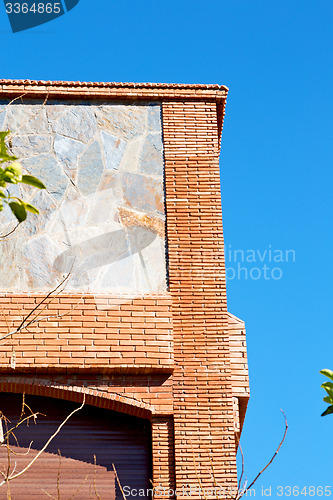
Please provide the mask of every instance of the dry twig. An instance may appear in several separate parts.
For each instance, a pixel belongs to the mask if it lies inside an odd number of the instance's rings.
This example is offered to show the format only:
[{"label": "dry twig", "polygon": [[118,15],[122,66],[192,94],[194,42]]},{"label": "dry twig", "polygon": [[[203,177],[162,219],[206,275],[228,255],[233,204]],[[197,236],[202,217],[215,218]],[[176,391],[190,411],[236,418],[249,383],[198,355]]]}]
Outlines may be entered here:
[{"label": "dry twig", "polygon": [[98,493],[97,491],[96,482],[96,466],[97,468],[96,461],[96,456],[94,453],[94,472],[93,481],[94,491],[98,500],[101,500],[101,498]]},{"label": "dry twig", "polygon": [[6,106],[3,110],[0,111],[0,114],[8,110],[6,109],[14,102],[19,99],[21,99],[28,93],[25,93],[21,95],[12,99]]},{"label": "dry twig", "polygon": [[[254,480],[250,483],[250,485],[240,491],[239,490],[239,486],[238,488],[238,492],[234,500],[238,500],[244,496],[247,492],[256,482],[263,473],[271,464],[277,455],[286,437],[286,436],[288,429],[288,424],[286,416],[283,410],[281,408],[281,411],[283,414],[285,422],[285,428],[283,436],[274,454],[271,459],[266,465],[257,475]],[[242,460],[242,474],[243,476],[244,467],[244,463]],[[242,456],[243,458],[243,454],[242,452]]]},{"label": "dry twig", "polygon": [[199,474],[198,475],[197,465],[194,452],[192,441],[190,441],[192,450],[193,457],[193,461],[195,470],[195,472],[200,488],[200,496],[203,491],[204,499],[207,500],[207,497],[204,489],[203,488],[201,480]]},{"label": "dry twig", "polygon": [[[19,325],[15,330],[8,333],[0,337],[0,341],[5,339],[21,331],[22,330],[28,328],[32,324],[37,321],[37,319],[41,314],[47,307],[64,289],[67,283],[66,282],[69,278],[71,274],[71,270],[65,278],[40,301],[29,313],[27,316],[25,316]],[[37,312],[38,308],[45,303],[43,308]],[[58,291],[57,295],[51,298],[51,296]],[[64,286],[60,291],[59,289],[64,285]],[[50,298],[50,299],[47,303],[46,301]],[[27,320],[32,317],[29,321]],[[34,315],[35,311],[37,313]]]},{"label": "dry twig", "polygon": [[[57,436],[62,428],[65,424],[74,414],[82,409],[85,403],[85,393],[83,396],[83,401],[81,405],[77,408],[72,411],[58,427],[54,433],[50,437],[42,448],[38,452],[35,456],[24,469],[17,473],[9,472],[10,464],[10,457],[9,460],[9,464],[6,476],[4,480],[0,483],[0,487],[12,480],[13,480],[23,475],[36,461],[39,457],[45,450],[53,439]],[[8,452],[9,454],[9,449]]]},{"label": "dry twig", "polygon": [[122,494],[123,500],[127,500],[122,487],[118,476],[116,468],[114,464],[112,464],[113,469],[115,473],[116,479],[119,487]]},{"label": "dry twig", "polygon": [[[41,106],[24,122],[23,123],[15,132],[10,134],[10,137],[13,137],[18,135],[20,130],[28,124],[30,120],[31,120],[36,117],[39,112],[44,108],[47,102],[49,96],[48,92]],[[14,102],[15,99],[9,103],[7,107],[13,102]],[[19,97],[22,97],[26,94],[23,94],[23,95]]]},{"label": "dry twig", "polygon": [[12,234],[17,229],[20,224],[21,223],[17,223],[17,224],[11,231],[4,235],[0,235],[0,239],[2,239],[6,238]]}]

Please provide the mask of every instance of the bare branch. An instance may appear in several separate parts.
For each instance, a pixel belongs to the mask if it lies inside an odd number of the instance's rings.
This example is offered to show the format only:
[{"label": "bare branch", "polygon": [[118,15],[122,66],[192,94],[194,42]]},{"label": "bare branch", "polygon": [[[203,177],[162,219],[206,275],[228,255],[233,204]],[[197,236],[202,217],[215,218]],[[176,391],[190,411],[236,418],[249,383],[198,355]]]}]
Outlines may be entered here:
[{"label": "bare branch", "polygon": [[[21,420],[23,416],[24,416],[26,403],[25,402],[25,392],[23,392],[22,397],[22,401],[21,412],[19,420]],[[29,407],[28,407],[31,413],[32,413],[32,412]]]},{"label": "bare branch", "polygon": [[220,499],[217,493],[218,487],[217,481],[216,480],[214,467],[213,462],[211,456],[209,456],[210,461],[211,465],[212,472],[213,476],[214,484],[216,491],[216,496],[217,500],[221,500]]},{"label": "bare branch", "polygon": [[4,235],[0,235],[0,239],[2,239],[6,238],[12,234],[17,229],[20,224],[19,222],[11,231]]},{"label": "bare branch", "polygon": [[46,494],[48,497],[54,499],[52,500],[57,500],[56,497],[55,497],[46,491],[47,490],[42,489],[42,492]]},{"label": "bare branch", "polygon": [[98,493],[97,491],[96,484],[96,456],[94,453],[94,472],[93,481],[94,491],[98,500],[101,500],[101,498]]},{"label": "bare branch", "polygon": [[61,454],[60,449],[58,449],[59,459],[59,467],[57,477],[57,490],[58,500],[61,500],[60,489],[60,481],[61,465]]},{"label": "bare branch", "polygon": [[[80,303],[83,297],[84,293],[83,293],[81,297],[78,301],[75,306],[71,307],[70,310],[65,313],[46,316],[43,316],[41,320],[46,321],[50,319],[61,318],[71,314],[72,311],[76,310]],[[41,311],[42,313],[55,297],[57,297],[61,291],[54,297],[53,297]],[[30,322],[29,321],[29,325],[30,325],[38,321],[39,321],[36,316],[36,318]],[[28,330],[27,326],[25,326],[24,329]]]},{"label": "bare branch", "polygon": [[[21,412],[19,419],[15,426],[8,430],[7,426],[7,422],[6,424],[6,428],[7,428],[5,435],[4,433],[4,438],[7,438],[7,436],[11,435],[16,439],[14,432],[17,428],[25,422],[29,425],[29,421],[32,417],[33,418],[35,423],[38,416],[39,415],[44,415],[39,412],[33,412],[30,407],[26,404],[25,399],[25,393],[23,393]],[[26,408],[30,411],[30,415],[24,417],[25,412],[25,408]],[[2,417],[3,419],[3,414]]]},{"label": "bare branch", "polygon": [[76,496],[76,495],[81,489],[83,487],[89,476],[89,474],[87,474],[83,482],[82,483],[76,490],[68,499],[69,500],[70,500]]},{"label": "bare branch", "polygon": [[10,487],[8,480],[7,481],[7,500],[11,500],[12,496],[11,498]]},{"label": "bare branch", "polygon": [[85,393],[83,396],[83,401],[81,405],[70,413],[65,419],[58,427],[57,429],[51,436],[42,448],[25,468],[19,472],[15,474],[10,474],[7,478],[5,482],[4,480],[1,484],[0,482],[0,487],[6,482],[17,478],[24,474],[35,462],[39,457],[45,450],[50,443],[58,434],[67,421],[71,418],[74,414],[82,409],[85,403]]},{"label": "bare branch", "polygon": [[240,442],[239,438],[240,437],[236,436],[237,442],[237,448],[238,446],[241,454],[242,461],[242,465],[241,474],[239,479],[237,491],[239,492],[240,489],[242,484],[242,479],[244,475],[245,466],[244,463],[244,456]]},{"label": "bare branch", "polygon": [[25,422],[27,422],[32,418],[33,418],[35,422],[38,415],[44,415],[41,413],[37,412],[30,415],[29,415],[20,421],[13,427],[8,431],[6,431],[5,436],[10,435],[14,436],[15,438],[14,431],[16,429]]},{"label": "bare branch", "polygon": [[119,479],[116,468],[114,464],[112,464],[113,470],[114,470],[117,482],[122,494],[123,500],[126,500],[126,496],[125,495]]},{"label": "bare branch", "polygon": [[7,320],[7,316],[5,314],[3,307],[0,308],[3,318],[4,316],[4,318],[8,332],[10,331],[10,327]]},{"label": "bare branch", "polygon": [[[65,278],[53,289],[37,304],[24,319],[19,326],[17,330],[19,330],[31,324],[31,322],[28,322],[26,326],[25,323],[33,313],[37,310],[39,306],[45,303],[47,299],[51,297],[51,295],[61,288],[62,285],[66,282],[69,277],[71,273],[70,271]],[[39,312],[37,315],[41,314]],[[34,320],[37,317],[35,316]],[[0,340],[2,340],[1,337]]]},{"label": "bare branch", "polygon": [[9,447],[9,445],[7,445],[7,449],[12,453],[15,455],[22,456],[26,456],[30,452],[33,441],[31,441],[28,448],[27,452],[16,452]]},{"label": "bare branch", "polygon": [[8,477],[10,473],[10,464],[11,466],[10,459],[9,442],[9,437],[7,437],[7,465],[6,478],[5,482],[9,483],[8,482]]},{"label": "bare branch", "polygon": [[19,131],[31,120],[36,117],[39,112],[43,109],[47,102],[49,95],[48,93],[47,93],[42,105],[23,123],[15,132],[10,134],[11,137],[18,135]]},{"label": "bare branch", "polygon": [[266,465],[257,475],[250,485],[245,488],[241,493],[240,496],[238,493],[235,500],[239,500],[256,482],[258,479],[262,474],[271,464],[277,455],[286,437],[286,436],[288,429],[288,425],[286,416],[283,410],[281,408],[281,411],[283,414],[285,422],[285,428],[283,436],[274,454],[271,459]]},{"label": "bare branch", "polygon": [[59,460],[59,466],[57,476],[57,498],[51,494],[49,493],[44,489],[41,490],[48,496],[48,497],[53,499],[54,500],[61,500],[60,495],[60,479],[61,461],[61,453],[59,449],[58,448]]},{"label": "bare branch", "polygon": [[[65,278],[40,301],[29,313],[21,322],[19,326],[13,331],[8,333],[0,338],[0,341],[5,339],[8,337],[13,335],[26,328],[31,324],[36,321],[36,318],[40,316],[41,313],[47,306],[55,297],[52,298],[52,294],[59,290],[69,278],[71,274],[71,270]],[[41,311],[39,311],[29,322],[28,320],[38,309],[41,305],[45,303],[51,296],[51,299],[45,306]]]},{"label": "bare branch", "polygon": [[10,101],[4,109],[0,111],[0,114],[6,111],[9,106],[14,102],[19,99],[23,99],[21,98],[23,97],[28,93],[25,93],[21,95],[17,97],[16,97]]},{"label": "bare branch", "polygon": [[204,489],[203,489],[201,480],[199,474],[198,475],[197,465],[194,452],[192,441],[190,441],[192,450],[193,458],[193,460],[195,471],[196,476],[199,483],[200,489],[200,496],[203,491],[204,499],[207,500],[206,494]]}]

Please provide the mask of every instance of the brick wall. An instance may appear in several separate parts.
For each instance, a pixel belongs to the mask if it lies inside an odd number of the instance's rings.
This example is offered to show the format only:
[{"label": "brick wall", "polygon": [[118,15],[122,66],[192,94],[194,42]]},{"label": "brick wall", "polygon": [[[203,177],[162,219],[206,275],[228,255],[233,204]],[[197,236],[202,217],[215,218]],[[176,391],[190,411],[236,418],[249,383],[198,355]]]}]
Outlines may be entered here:
[{"label": "brick wall", "polygon": [[[162,107],[165,156],[165,171],[170,292],[172,297],[175,368],[174,373],[174,406],[176,481],[178,491],[198,487],[200,481],[204,489],[211,490],[215,481],[220,485],[234,487],[237,479],[235,457],[234,426],[227,310],[223,246],[223,238],[218,155],[219,151],[219,136],[216,103],[208,101],[199,103],[186,101],[177,103],[164,102]],[[191,498],[201,498],[200,492],[193,492]],[[217,495],[207,493],[207,498],[213,498]]]},{"label": "brick wall", "polygon": [[[9,337],[6,342],[0,346],[0,371],[8,371],[11,365],[17,370],[48,371],[73,369],[79,371],[104,373],[121,369],[125,371],[146,370],[166,371],[170,373],[173,365],[173,352],[171,310],[171,299],[166,297],[148,297],[131,299],[109,298],[104,306],[103,300],[91,296],[71,295],[59,295],[46,304],[41,304],[30,318],[40,313],[27,330],[23,330]],[[20,324],[24,316],[29,314],[42,300],[43,296],[6,295],[1,297],[0,302],[2,310],[0,317],[0,331],[14,331]]]}]

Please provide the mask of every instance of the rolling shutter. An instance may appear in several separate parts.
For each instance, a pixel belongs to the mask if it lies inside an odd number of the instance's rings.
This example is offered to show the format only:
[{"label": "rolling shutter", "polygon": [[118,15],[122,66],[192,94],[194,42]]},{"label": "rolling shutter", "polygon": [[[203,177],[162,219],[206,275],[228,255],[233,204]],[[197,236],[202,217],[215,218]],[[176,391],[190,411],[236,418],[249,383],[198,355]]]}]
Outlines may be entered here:
[{"label": "rolling shutter", "polygon": [[[31,468],[19,478],[10,482],[10,489],[13,500],[35,500],[51,498],[66,500],[70,498],[81,500],[91,499],[112,500],[122,499],[112,466],[115,465],[121,484],[126,492],[151,489],[151,429],[148,421],[127,415],[86,405],[83,409],[72,417]],[[38,416],[36,424],[30,423],[29,427],[21,426],[15,431],[19,446],[11,439],[11,448],[17,453],[26,453],[32,440],[31,450],[27,456],[11,455],[12,466],[17,462],[16,470],[20,471],[38,452],[60,424],[78,404],[66,401],[36,396],[26,396],[26,402],[34,412],[40,412],[46,416]],[[0,397],[0,409],[11,422],[10,426],[16,423],[21,409],[22,395],[2,393]],[[2,446],[0,450],[0,463],[2,468],[7,465],[6,449]],[[6,490],[4,485],[0,490],[0,499],[6,499]],[[126,498],[136,498],[140,495],[134,493]],[[96,467],[93,461],[96,455]]]}]

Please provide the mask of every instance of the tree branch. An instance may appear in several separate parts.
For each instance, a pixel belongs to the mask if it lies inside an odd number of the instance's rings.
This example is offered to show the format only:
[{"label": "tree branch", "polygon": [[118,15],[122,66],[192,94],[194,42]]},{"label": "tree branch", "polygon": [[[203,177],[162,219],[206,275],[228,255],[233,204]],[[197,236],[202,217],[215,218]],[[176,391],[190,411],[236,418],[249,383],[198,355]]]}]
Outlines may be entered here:
[{"label": "tree branch", "polygon": [[18,227],[20,224],[21,223],[17,223],[17,224],[11,231],[4,235],[0,235],[0,239],[3,239],[7,237],[13,233],[14,233],[14,232]]},{"label": "tree branch", "polygon": [[127,500],[122,487],[118,476],[116,468],[114,464],[112,464],[113,470],[114,470],[117,482],[122,494],[123,500]]},{"label": "tree branch", "polygon": [[250,485],[244,489],[241,493],[242,494],[237,493],[235,500],[238,500],[244,496],[249,489],[255,484],[258,479],[262,474],[271,464],[277,455],[286,437],[286,436],[288,429],[288,425],[286,416],[283,410],[281,408],[281,411],[283,414],[285,422],[285,428],[283,436],[274,454],[271,459],[266,465],[257,475]]},{"label": "tree branch", "polygon": [[238,445],[240,450],[242,461],[242,468],[240,477],[238,485],[238,490],[239,492],[242,483],[242,479],[244,474],[245,465],[244,467],[244,455],[239,441]]},{"label": "tree branch", "polygon": [[82,409],[85,403],[85,393],[83,396],[83,401],[81,405],[70,413],[62,423],[58,426],[57,430],[53,433],[45,444],[41,449],[26,467],[21,471],[15,474],[8,475],[5,480],[0,483],[0,487],[7,482],[17,478],[24,474],[35,462],[39,457],[45,450],[50,443],[57,435],[65,424],[74,414]]},{"label": "tree branch", "polygon": [[53,294],[67,281],[71,274],[71,270],[65,278],[40,301],[29,313],[21,322],[19,326],[13,331],[6,334],[0,337],[0,341],[1,341],[17,333],[23,329],[29,327],[29,325],[36,321],[36,319],[47,306],[47,305],[40,311],[29,321],[28,320],[40,306],[46,302],[51,296]]}]

